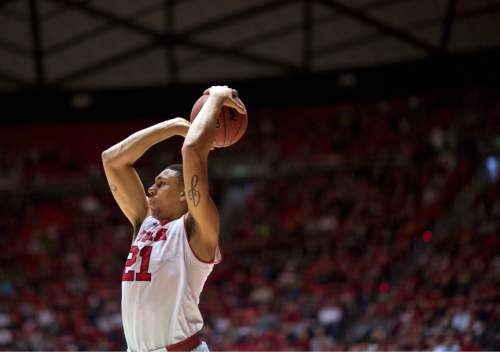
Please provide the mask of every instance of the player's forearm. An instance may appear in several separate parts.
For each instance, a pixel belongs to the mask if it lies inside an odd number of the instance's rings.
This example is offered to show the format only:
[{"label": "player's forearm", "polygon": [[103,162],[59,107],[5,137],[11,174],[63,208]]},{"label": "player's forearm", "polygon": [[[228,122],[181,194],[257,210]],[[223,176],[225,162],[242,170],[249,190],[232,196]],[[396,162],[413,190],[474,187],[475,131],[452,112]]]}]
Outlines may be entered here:
[{"label": "player's forearm", "polygon": [[216,121],[221,112],[225,98],[218,96],[209,96],[209,97],[193,122],[186,136],[183,146],[183,151],[188,150],[194,150],[200,153],[207,154],[212,147],[214,142]]},{"label": "player's forearm", "polygon": [[131,165],[137,160],[152,146],[175,135],[181,135],[185,134],[182,126],[178,123],[178,119],[172,119],[157,124],[134,133],[122,141],[112,146],[102,153],[102,157],[103,161],[117,166],[126,165]]}]

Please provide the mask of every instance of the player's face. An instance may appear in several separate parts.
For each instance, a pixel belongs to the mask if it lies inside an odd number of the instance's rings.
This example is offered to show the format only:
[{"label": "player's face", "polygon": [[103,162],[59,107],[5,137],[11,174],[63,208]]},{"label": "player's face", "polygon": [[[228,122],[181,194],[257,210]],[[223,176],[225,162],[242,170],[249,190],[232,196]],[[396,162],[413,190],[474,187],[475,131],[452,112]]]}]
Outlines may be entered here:
[{"label": "player's face", "polygon": [[182,201],[183,197],[183,190],[177,174],[174,170],[166,169],[156,176],[154,183],[148,189],[148,201],[152,210],[157,209],[166,209],[174,203]]}]

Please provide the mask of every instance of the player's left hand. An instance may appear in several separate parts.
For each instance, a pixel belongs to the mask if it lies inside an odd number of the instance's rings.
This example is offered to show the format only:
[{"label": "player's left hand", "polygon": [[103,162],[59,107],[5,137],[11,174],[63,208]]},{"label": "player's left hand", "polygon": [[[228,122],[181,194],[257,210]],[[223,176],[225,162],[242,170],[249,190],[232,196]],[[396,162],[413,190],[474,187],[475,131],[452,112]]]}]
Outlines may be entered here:
[{"label": "player's left hand", "polygon": [[225,98],[223,105],[233,108],[242,114],[247,114],[246,108],[243,103],[238,96],[238,92],[234,89],[230,88],[227,86],[212,86],[204,91],[204,93],[213,96],[219,96]]}]

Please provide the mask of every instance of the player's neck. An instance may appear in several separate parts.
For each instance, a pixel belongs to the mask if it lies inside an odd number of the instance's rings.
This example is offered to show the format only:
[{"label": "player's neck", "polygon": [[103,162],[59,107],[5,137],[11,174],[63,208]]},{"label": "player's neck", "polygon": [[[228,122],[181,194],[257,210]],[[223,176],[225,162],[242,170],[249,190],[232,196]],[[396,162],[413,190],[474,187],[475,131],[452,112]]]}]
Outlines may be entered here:
[{"label": "player's neck", "polygon": [[156,219],[162,222],[167,221],[171,221],[177,219],[183,215],[182,209],[178,211],[170,212],[160,212],[162,211],[154,212],[153,210],[151,215]]}]

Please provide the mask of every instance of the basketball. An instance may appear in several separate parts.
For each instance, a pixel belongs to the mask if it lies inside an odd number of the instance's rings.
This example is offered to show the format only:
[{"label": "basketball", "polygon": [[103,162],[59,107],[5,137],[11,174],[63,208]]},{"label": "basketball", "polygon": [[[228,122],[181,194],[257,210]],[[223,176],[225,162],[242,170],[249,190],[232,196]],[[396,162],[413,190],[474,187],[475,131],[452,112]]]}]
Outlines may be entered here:
[{"label": "basketball", "polygon": [[[248,115],[239,113],[238,111],[232,108],[224,106],[222,109],[221,113],[216,122],[214,146],[220,148],[229,146],[241,139],[247,128],[248,120]],[[192,108],[190,116],[191,123],[196,117],[209,96],[208,94],[204,94],[196,101]],[[242,103],[238,96],[236,99]]]}]

